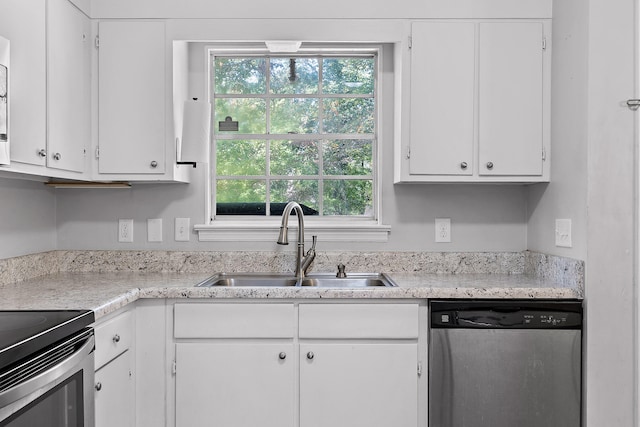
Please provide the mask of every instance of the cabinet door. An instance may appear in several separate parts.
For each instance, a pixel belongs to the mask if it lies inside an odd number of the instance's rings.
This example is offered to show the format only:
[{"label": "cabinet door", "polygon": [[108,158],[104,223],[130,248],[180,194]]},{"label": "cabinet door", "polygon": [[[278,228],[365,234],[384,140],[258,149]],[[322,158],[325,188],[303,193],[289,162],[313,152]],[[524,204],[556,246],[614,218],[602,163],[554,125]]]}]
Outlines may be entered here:
[{"label": "cabinet door", "polygon": [[418,348],[416,343],[309,343],[300,345],[300,426],[307,427],[362,426],[371,427],[416,427],[418,416],[417,394],[418,390],[417,361]]},{"label": "cabinet door", "polygon": [[163,174],[165,169],[165,72],[167,65],[165,59],[165,32],[164,23],[151,21],[137,22],[104,21],[99,23],[99,168],[99,174]]},{"label": "cabinet door", "polygon": [[86,148],[91,136],[90,125],[90,57],[91,53],[90,46],[90,20],[68,0],[49,0],[47,10],[47,49],[48,53],[47,64],[48,118],[47,167],[80,172],[85,170]]},{"label": "cabinet door", "polygon": [[11,46],[10,109],[11,161],[41,166],[45,166],[45,157],[39,156],[40,152],[45,153],[46,144],[46,25],[45,0],[2,0],[0,16],[0,35],[10,40]]},{"label": "cabinet door", "polygon": [[519,23],[479,23],[479,175],[542,175],[543,145],[543,24],[534,22],[523,22]]},{"label": "cabinet door", "polygon": [[96,427],[123,427],[135,425],[135,385],[133,377],[133,362],[131,359],[131,352],[127,351],[116,358],[104,366],[95,373],[96,390],[95,395],[95,417]]},{"label": "cabinet door", "polygon": [[293,343],[182,343],[176,345],[176,427],[220,426],[229,427],[290,427],[294,425],[295,391],[295,359]]},{"label": "cabinet door", "polygon": [[412,27],[411,70],[410,150],[409,173],[413,175],[473,175],[474,117],[475,41],[475,23],[444,23],[414,22]]}]

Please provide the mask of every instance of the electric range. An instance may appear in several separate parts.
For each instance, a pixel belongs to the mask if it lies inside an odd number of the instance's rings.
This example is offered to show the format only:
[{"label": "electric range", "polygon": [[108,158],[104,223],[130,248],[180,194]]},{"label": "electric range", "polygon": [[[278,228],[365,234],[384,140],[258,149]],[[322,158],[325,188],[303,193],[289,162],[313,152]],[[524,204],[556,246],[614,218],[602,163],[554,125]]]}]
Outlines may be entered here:
[{"label": "electric range", "polygon": [[96,321],[92,310],[53,310],[39,311],[0,311],[0,371],[9,366],[65,338],[75,334]]}]

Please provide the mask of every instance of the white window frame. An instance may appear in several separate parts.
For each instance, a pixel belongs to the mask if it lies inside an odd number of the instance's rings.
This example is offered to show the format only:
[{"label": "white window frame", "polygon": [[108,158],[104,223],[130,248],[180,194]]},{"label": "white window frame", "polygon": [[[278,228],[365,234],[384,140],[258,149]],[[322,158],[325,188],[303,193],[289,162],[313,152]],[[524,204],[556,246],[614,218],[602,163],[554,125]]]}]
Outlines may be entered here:
[{"label": "white window frame", "polygon": [[[382,173],[381,160],[381,148],[384,143],[381,139],[383,122],[381,106],[383,102],[393,102],[393,99],[384,100],[382,96],[383,91],[381,78],[382,72],[384,49],[380,43],[360,43],[356,44],[336,43],[304,43],[297,53],[355,54],[372,53],[377,56],[376,67],[375,113],[376,127],[374,134],[375,145],[373,151],[373,181],[374,213],[373,218],[366,217],[326,216],[319,217],[305,216],[305,231],[308,236],[317,235],[320,241],[346,242],[386,242],[391,228],[381,222],[381,186],[379,181]],[[213,208],[215,197],[213,190],[213,165],[207,167],[207,213],[208,223],[193,227],[198,233],[199,241],[218,242],[241,242],[274,241],[274,235],[279,229],[281,221],[280,216],[247,216],[213,215]],[[210,67],[210,53],[214,51],[221,56],[258,54],[263,55],[269,54],[264,44],[249,43],[235,44],[212,44],[205,49],[206,63]],[[207,92],[210,97],[211,83],[211,70],[207,71]],[[291,238],[295,240],[295,222],[291,234]],[[215,158],[215,150],[212,146],[212,163]],[[287,53],[272,56],[287,56]]]}]

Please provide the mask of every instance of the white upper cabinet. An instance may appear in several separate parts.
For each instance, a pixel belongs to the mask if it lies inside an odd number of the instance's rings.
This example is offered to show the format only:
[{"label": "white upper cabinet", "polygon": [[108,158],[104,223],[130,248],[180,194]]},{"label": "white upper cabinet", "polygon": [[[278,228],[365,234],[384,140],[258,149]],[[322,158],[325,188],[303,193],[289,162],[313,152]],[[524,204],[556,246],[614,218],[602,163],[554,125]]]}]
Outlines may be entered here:
[{"label": "white upper cabinet", "polygon": [[412,32],[412,42],[411,106],[410,113],[411,141],[409,167],[411,175],[471,175],[473,171],[475,59],[475,27],[473,23],[421,23],[413,23]]},{"label": "white upper cabinet", "polygon": [[90,36],[91,27],[90,19],[67,0],[12,0],[3,2],[0,17],[0,34],[11,41],[12,50],[10,94],[11,164],[6,170],[33,175],[73,179],[87,179],[88,167],[85,159],[91,136],[90,109],[90,67],[91,63]]},{"label": "white upper cabinet", "polygon": [[168,58],[164,21],[100,21],[99,26],[98,71],[98,143],[94,179],[99,180],[166,181],[188,182],[187,167],[176,165],[176,146],[167,116],[171,62]]},{"label": "white upper cabinet", "polygon": [[9,96],[10,104],[9,133],[10,131],[12,169],[26,165],[44,166],[46,161],[46,10],[46,0],[3,0],[0,15],[0,35],[10,40],[11,46],[11,59]]},{"label": "white upper cabinet", "polygon": [[543,27],[541,23],[531,22],[520,23],[479,23],[479,145],[479,175],[543,176],[544,120]]},{"label": "white upper cabinet", "polygon": [[410,111],[401,115],[401,135],[396,142],[396,182],[543,182],[549,180],[549,144],[550,46],[550,20],[527,20],[455,21],[413,21],[411,28],[411,45],[407,54],[397,56],[410,71],[403,75],[402,96],[411,99],[401,105]]},{"label": "white upper cabinet", "polygon": [[170,87],[172,63],[166,39],[164,21],[101,21],[98,25],[98,143],[93,178],[97,180],[111,180],[188,182],[188,166],[176,165],[176,145],[173,135],[172,120],[167,119],[168,112],[172,112],[170,105]]},{"label": "white upper cabinet", "polygon": [[98,170],[100,174],[163,174],[165,169],[165,71],[167,63],[165,59],[165,35],[164,22],[146,21],[142,22],[128,21],[124,22],[104,21],[99,23],[99,69],[98,73],[99,121],[99,162]]},{"label": "white upper cabinet", "polygon": [[91,90],[90,70],[91,64],[91,25],[88,17],[67,0],[48,0],[47,15],[47,60],[48,64],[47,85],[48,137],[47,167],[79,172],[83,172],[87,169],[85,159],[91,136],[90,94]]}]

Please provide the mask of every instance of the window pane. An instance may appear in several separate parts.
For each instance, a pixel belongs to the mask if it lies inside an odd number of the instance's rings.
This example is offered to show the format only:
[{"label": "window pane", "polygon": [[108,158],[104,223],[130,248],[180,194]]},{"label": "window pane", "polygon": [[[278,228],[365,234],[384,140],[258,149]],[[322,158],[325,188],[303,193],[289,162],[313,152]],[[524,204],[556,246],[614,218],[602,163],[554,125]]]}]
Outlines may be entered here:
[{"label": "window pane", "polygon": [[216,180],[216,203],[235,202],[260,202],[264,203],[266,200],[266,182],[263,180]]},{"label": "window pane", "polygon": [[318,100],[314,98],[283,98],[271,100],[271,134],[300,133],[318,133]]},{"label": "window pane", "polygon": [[[245,98],[225,99],[219,98],[215,100],[215,119],[214,126],[216,133],[222,133],[262,134],[266,133],[266,103],[264,99]],[[225,121],[226,117],[231,117],[233,121],[238,121],[238,131],[227,132],[219,130],[219,122]]]},{"label": "window pane", "polygon": [[218,140],[216,152],[216,175],[265,175],[266,167],[266,145],[264,141],[228,140]]},{"label": "window pane", "polygon": [[323,60],[323,92],[334,94],[374,94],[374,60],[371,58],[327,58]]},{"label": "window pane", "polygon": [[318,210],[318,180],[275,180],[271,182],[271,203],[282,203],[291,201],[295,201],[312,209]]},{"label": "window pane", "polygon": [[323,143],[323,156],[324,174],[329,175],[372,175],[372,140],[330,140]]},{"label": "window pane", "polygon": [[374,100],[371,98],[340,98],[338,99],[326,99],[324,105],[324,133],[373,133],[374,129]]},{"label": "window pane", "polygon": [[323,198],[324,204],[324,215],[370,215],[373,213],[372,200],[372,190],[373,186],[371,180],[326,180],[324,183],[324,194]]},{"label": "window pane", "polygon": [[317,175],[319,172],[318,161],[318,142],[310,140],[296,140],[294,141],[272,141],[270,152],[270,171],[272,175],[287,175],[291,176],[300,175]]},{"label": "window pane", "polygon": [[270,88],[272,93],[277,94],[314,94],[318,92],[318,59],[314,58],[272,58],[270,62],[271,74]]},{"label": "window pane", "polygon": [[215,57],[215,93],[220,94],[261,94],[266,92],[266,60],[263,58],[235,58]]}]

